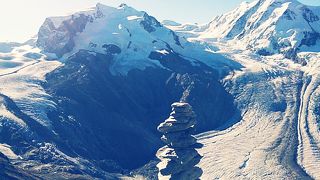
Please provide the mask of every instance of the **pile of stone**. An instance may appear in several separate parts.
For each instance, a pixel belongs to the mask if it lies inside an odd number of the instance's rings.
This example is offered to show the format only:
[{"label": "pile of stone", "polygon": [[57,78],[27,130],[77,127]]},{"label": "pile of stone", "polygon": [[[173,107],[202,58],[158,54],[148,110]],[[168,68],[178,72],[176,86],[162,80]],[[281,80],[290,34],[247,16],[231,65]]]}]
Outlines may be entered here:
[{"label": "pile of stone", "polygon": [[167,145],[157,151],[157,156],[161,161],[157,166],[159,170],[158,178],[162,180],[163,179],[177,179],[192,180],[197,179],[201,176],[202,172],[200,168],[194,166],[200,162],[201,157],[198,153],[195,148],[197,143],[196,138],[192,134],[194,131],[194,127],[196,123],[195,113],[193,111],[191,106],[187,103],[172,103],[172,111],[169,118],[162,123],[158,127],[158,131],[164,134],[161,138]]}]

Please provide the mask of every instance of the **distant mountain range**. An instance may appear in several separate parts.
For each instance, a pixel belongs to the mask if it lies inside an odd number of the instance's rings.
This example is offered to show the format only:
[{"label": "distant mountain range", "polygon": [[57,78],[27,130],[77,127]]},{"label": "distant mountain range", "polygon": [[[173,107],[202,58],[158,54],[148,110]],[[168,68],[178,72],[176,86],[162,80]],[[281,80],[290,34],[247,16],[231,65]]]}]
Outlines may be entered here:
[{"label": "distant mountain range", "polygon": [[286,58],[295,59],[298,52],[311,51],[319,52],[320,27],[320,23],[319,19],[320,15],[319,7],[308,6],[302,4],[296,0],[260,0],[249,3],[244,2],[237,8],[230,12],[214,18],[210,23],[203,26],[189,25],[169,24],[167,25],[179,28],[176,30],[185,31],[188,33],[191,31],[196,32],[198,38],[209,40],[214,38],[232,40],[239,43],[238,45],[245,49],[249,49],[260,55],[266,56],[280,53],[285,55]]}]

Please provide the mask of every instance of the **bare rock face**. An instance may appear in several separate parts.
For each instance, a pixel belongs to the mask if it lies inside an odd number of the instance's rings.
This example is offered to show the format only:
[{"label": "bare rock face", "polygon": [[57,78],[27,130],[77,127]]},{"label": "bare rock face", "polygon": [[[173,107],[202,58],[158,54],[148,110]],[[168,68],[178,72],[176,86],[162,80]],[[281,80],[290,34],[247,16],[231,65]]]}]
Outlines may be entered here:
[{"label": "bare rock face", "polygon": [[195,148],[197,145],[197,140],[192,134],[194,131],[194,127],[196,124],[196,117],[193,111],[191,106],[187,103],[172,103],[172,111],[170,114],[169,118],[162,123],[158,127],[158,131],[164,134],[160,139],[167,145],[159,149],[156,155],[161,161],[157,166],[159,170],[158,179],[179,179],[192,180],[197,179],[202,175],[202,170],[195,166],[200,162],[201,157],[198,153]]}]

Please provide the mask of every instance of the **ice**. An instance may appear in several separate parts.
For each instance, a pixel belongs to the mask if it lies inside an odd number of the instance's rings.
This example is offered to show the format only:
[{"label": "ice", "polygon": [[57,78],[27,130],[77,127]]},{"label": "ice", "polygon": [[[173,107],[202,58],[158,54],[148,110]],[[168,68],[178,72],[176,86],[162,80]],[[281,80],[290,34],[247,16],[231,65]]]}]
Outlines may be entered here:
[{"label": "ice", "polygon": [[10,146],[6,144],[0,144],[0,152],[6,156],[10,159],[15,159],[22,158],[18,156],[12,151]]},{"label": "ice", "polygon": [[134,20],[141,19],[143,17],[135,16],[129,16],[128,15],[127,20],[131,21]]},{"label": "ice", "polygon": [[[10,53],[6,53],[6,55],[12,57],[11,61],[6,61],[8,63],[15,63],[15,66],[1,68],[1,64],[5,60],[0,60],[0,94],[5,95],[14,100],[17,105],[23,112],[36,120],[41,124],[45,126],[50,127],[51,126],[46,114],[51,108],[55,108],[55,104],[51,101],[49,96],[44,90],[41,85],[41,82],[45,81],[45,75],[55,69],[61,65],[61,63],[57,61],[46,61],[45,55],[37,56],[41,59],[33,59],[24,55],[27,53],[38,53],[41,51],[37,48],[34,48],[30,46],[21,46],[16,48]],[[22,126],[26,126],[23,120],[20,119],[10,112],[6,108],[2,103],[0,109],[0,115],[7,118],[12,120],[18,124]]]},{"label": "ice", "polygon": [[166,50],[165,49],[161,50],[156,50],[156,52],[158,52],[164,55],[168,54],[170,53]]}]

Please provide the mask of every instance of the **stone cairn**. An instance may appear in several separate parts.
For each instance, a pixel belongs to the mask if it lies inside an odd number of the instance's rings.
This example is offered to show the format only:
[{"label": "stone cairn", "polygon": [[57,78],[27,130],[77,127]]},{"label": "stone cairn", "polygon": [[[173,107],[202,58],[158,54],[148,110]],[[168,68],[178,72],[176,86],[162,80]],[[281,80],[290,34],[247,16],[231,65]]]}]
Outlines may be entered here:
[{"label": "stone cairn", "polygon": [[194,180],[199,178],[202,174],[202,170],[196,166],[200,161],[201,157],[198,153],[195,148],[199,145],[196,139],[192,134],[194,131],[194,127],[196,124],[195,114],[193,111],[191,106],[187,103],[174,103],[170,106],[172,107],[172,112],[170,113],[170,117],[158,126],[158,131],[164,134],[160,139],[167,145],[159,149],[156,155],[161,161],[157,166],[159,170],[158,178],[161,180],[163,179],[178,180]]}]

